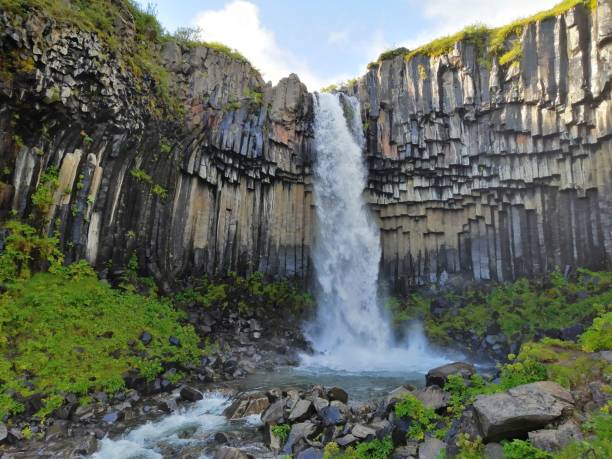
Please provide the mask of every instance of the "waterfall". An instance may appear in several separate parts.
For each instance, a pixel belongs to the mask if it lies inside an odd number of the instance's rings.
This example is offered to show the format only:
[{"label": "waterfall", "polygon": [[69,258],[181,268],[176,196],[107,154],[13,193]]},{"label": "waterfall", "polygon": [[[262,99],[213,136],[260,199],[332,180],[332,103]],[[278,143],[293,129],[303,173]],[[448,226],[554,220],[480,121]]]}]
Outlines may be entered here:
[{"label": "waterfall", "polygon": [[321,366],[335,370],[356,371],[382,369],[414,368],[414,361],[429,356],[425,366],[431,368],[431,356],[426,355],[424,334],[418,330],[411,334],[412,340],[401,349],[395,345],[389,323],[382,310],[378,294],[378,280],[381,252],[379,228],[373,221],[363,197],[363,192],[367,183],[367,173],[362,154],[364,143],[359,104],[357,100],[341,94],[316,94],[315,99],[315,145],[317,154],[314,169],[314,194],[317,222],[317,234],[313,255],[313,259],[318,285],[316,296],[317,304],[317,318],[306,332],[313,344],[315,355],[301,357],[305,366]]}]

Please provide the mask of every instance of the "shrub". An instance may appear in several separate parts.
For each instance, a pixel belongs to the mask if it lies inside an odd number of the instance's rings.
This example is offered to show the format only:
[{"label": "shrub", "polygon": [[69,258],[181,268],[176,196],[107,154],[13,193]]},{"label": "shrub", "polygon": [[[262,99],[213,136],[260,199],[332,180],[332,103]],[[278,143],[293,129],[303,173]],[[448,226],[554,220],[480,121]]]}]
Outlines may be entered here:
[{"label": "shrub", "polygon": [[393,451],[394,447],[391,439],[388,437],[382,440],[377,439],[367,442],[363,442],[356,446],[355,451],[359,459],[387,459]]},{"label": "shrub", "polygon": [[130,172],[131,175],[139,182],[151,184],[152,182],[152,177],[143,170],[139,168],[133,168]]},{"label": "shrub", "polygon": [[518,439],[515,439],[509,442],[504,442],[503,447],[504,455],[505,459],[552,459],[552,456],[547,452],[536,448],[527,441]]},{"label": "shrub", "polygon": [[580,336],[579,340],[583,350],[590,352],[594,352],[602,350],[612,350],[612,312],[607,312],[594,320],[592,325]]},{"label": "shrub", "polygon": [[274,435],[279,438],[279,439],[282,445],[283,444],[287,441],[289,434],[291,430],[291,426],[287,424],[279,424],[274,426],[273,427],[272,425],[271,430]]},{"label": "shrub", "polygon": [[34,228],[15,219],[6,223],[4,227],[8,232],[5,242],[4,249],[0,254],[0,285],[7,287],[18,280],[30,278],[32,271],[48,267],[53,273],[62,267],[63,255],[57,246],[59,239],[55,236],[50,237],[42,235]]},{"label": "shrub", "polygon": [[400,401],[395,404],[394,410],[396,415],[403,418],[410,418],[412,422],[407,433],[407,437],[412,440],[420,441],[424,440],[426,433],[434,430],[436,426],[436,422],[438,417],[432,409],[427,407],[413,395],[407,393]]},{"label": "shrub", "polygon": [[540,362],[530,358],[503,365],[501,369],[500,382],[500,386],[505,390],[521,385],[539,381],[547,380],[547,373],[546,366]]},{"label": "shrub", "polygon": [[32,195],[32,202],[36,208],[41,213],[46,214],[53,204],[53,195],[59,184],[59,173],[57,168],[51,167],[42,174],[39,184],[36,190]]}]

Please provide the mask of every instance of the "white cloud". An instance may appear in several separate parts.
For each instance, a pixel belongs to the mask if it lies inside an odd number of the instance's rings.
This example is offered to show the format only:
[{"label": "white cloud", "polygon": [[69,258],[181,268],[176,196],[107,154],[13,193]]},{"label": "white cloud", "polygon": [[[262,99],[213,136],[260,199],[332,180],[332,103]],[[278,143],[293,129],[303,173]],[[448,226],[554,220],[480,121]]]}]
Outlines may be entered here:
[{"label": "white cloud", "polygon": [[336,45],[340,44],[344,44],[349,42],[349,31],[347,30],[341,30],[339,31],[333,31],[329,33],[328,38],[328,43]]},{"label": "white cloud", "polygon": [[559,2],[559,0],[431,0],[424,2],[417,0],[408,0],[416,9],[421,10],[424,16],[433,21],[433,26],[428,28],[428,32],[422,33],[402,44],[412,49],[435,38],[457,32],[467,25],[481,23],[494,27],[506,24],[517,18],[531,15],[543,10],[550,8]]},{"label": "white cloud", "polygon": [[216,41],[238,50],[261,71],[265,79],[271,80],[275,84],[282,78],[287,76],[291,73],[296,73],[310,90],[316,90],[340,78],[322,78],[310,69],[307,63],[293,55],[290,51],[280,46],[275,37],[274,33],[261,23],[257,6],[247,0],[234,0],[219,10],[207,10],[198,14],[194,22],[202,29],[202,39],[206,41]]}]

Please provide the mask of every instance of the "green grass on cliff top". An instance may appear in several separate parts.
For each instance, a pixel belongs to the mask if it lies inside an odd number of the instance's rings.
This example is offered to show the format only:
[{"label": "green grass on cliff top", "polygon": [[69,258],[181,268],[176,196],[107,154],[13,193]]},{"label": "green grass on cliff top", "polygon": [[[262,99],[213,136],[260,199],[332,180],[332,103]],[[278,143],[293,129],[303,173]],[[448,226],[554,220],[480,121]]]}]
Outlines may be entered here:
[{"label": "green grass on cliff top", "polygon": [[[560,15],[572,8],[579,5],[583,5],[593,10],[597,5],[597,0],[565,0],[552,8],[529,17],[516,20],[509,24],[501,27],[492,29],[480,24],[469,26],[455,34],[439,38],[414,50],[409,50],[403,47],[383,52],[379,57],[377,62],[369,63],[369,68],[376,67],[376,63],[402,55],[407,62],[418,55],[434,57],[449,53],[460,40],[470,42],[487,54],[499,56],[507,52],[514,52],[513,57],[517,57],[516,49],[508,51],[506,47],[506,41],[514,36],[518,38],[527,25]],[[510,58],[506,63],[511,62]]]},{"label": "green grass on cliff top", "polygon": [[[187,46],[202,46],[216,51],[242,63],[250,64],[246,58],[237,51],[219,43],[197,41],[193,35],[193,29],[181,29],[192,34],[188,37],[178,34],[174,36],[166,33],[155,16],[155,12],[151,7],[144,9],[133,0],[73,0],[69,1],[57,0],[0,0],[0,10],[24,16],[36,11],[62,24],[74,25],[80,29],[96,33],[107,46],[109,52],[116,54],[119,58],[134,75],[139,78],[146,74],[154,78],[157,98],[157,103],[150,104],[153,114],[174,116],[181,114],[182,107],[171,92],[169,81],[169,74],[159,61],[157,46],[171,39]],[[125,24],[133,24],[135,34],[133,38],[126,32],[130,27]]]}]

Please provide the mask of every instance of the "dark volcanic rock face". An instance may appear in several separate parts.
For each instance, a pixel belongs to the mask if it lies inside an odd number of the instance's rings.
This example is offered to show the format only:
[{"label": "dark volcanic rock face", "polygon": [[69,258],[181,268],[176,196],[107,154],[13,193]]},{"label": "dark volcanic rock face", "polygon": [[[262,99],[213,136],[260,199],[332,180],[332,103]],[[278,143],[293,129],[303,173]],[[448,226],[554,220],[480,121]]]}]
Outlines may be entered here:
[{"label": "dark volcanic rock face", "polygon": [[[49,230],[58,230],[68,261],[85,257],[101,271],[120,272],[135,254],[143,271],[169,284],[184,276],[233,270],[244,274],[258,269],[272,275],[310,277],[309,255],[315,229],[310,186],[313,130],[313,97],[294,74],[274,87],[267,85],[250,65],[205,47],[183,47],[171,42],[159,47],[158,54],[183,113],[171,120],[161,116],[154,100],[159,90],[152,78],[138,77],[93,34],[35,15],[23,18],[0,14],[0,220],[33,214],[32,195],[45,181],[44,172],[54,167],[60,172],[52,203],[39,218],[47,218]],[[517,62],[501,66],[496,58],[483,59],[470,44],[458,43],[452,51],[438,57],[417,56],[406,62],[401,56],[381,62],[347,91],[360,97],[366,131],[369,184],[367,195],[382,230],[383,273],[398,289],[445,280],[450,276],[503,280],[577,266],[608,268],[612,259],[612,104],[610,100],[612,25],[609,1],[601,0],[595,12],[579,6],[558,17],[527,26],[521,35],[522,55]],[[130,21],[125,22],[125,35],[130,36]]]},{"label": "dark volcanic rock face", "polygon": [[450,53],[437,57],[417,56],[405,63],[402,56],[387,60],[361,78],[349,91],[360,98],[367,131],[369,171],[369,200],[379,217],[383,243],[383,271],[400,288],[436,281],[456,272],[478,279],[506,280],[543,273],[557,266],[604,268],[612,262],[612,105],[610,97],[612,70],[612,35],[610,1],[600,0],[596,12],[579,6],[560,16],[527,26],[521,36],[522,57],[515,63],[501,67],[497,59],[479,57],[473,45],[460,43]]},{"label": "dark volcanic rock face", "polygon": [[151,275],[169,281],[188,274],[215,273],[231,269],[243,273],[259,270],[275,275],[307,277],[308,272],[311,223],[311,200],[308,181],[313,100],[295,74],[281,81],[275,88],[265,84],[252,66],[205,47],[185,48],[169,42],[159,50],[161,62],[169,69],[170,83],[185,114],[172,121],[162,120],[152,101],[158,89],[152,79],[137,78],[108,51],[96,35],[57,24],[36,15],[23,19],[0,13],[0,39],[2,55],[14,58],[15,65],[0,76],[0,164],[2,171],[0,187],[1,219],[32,214],[31,194],[44,182],[43,172],[52,167],[59,169],[59,184],[54,191],[53,204],[40,216],[49,220],[49,227],[59,231],[68,259],[86,258],[99,268],[121,269],[133,254]]}]

